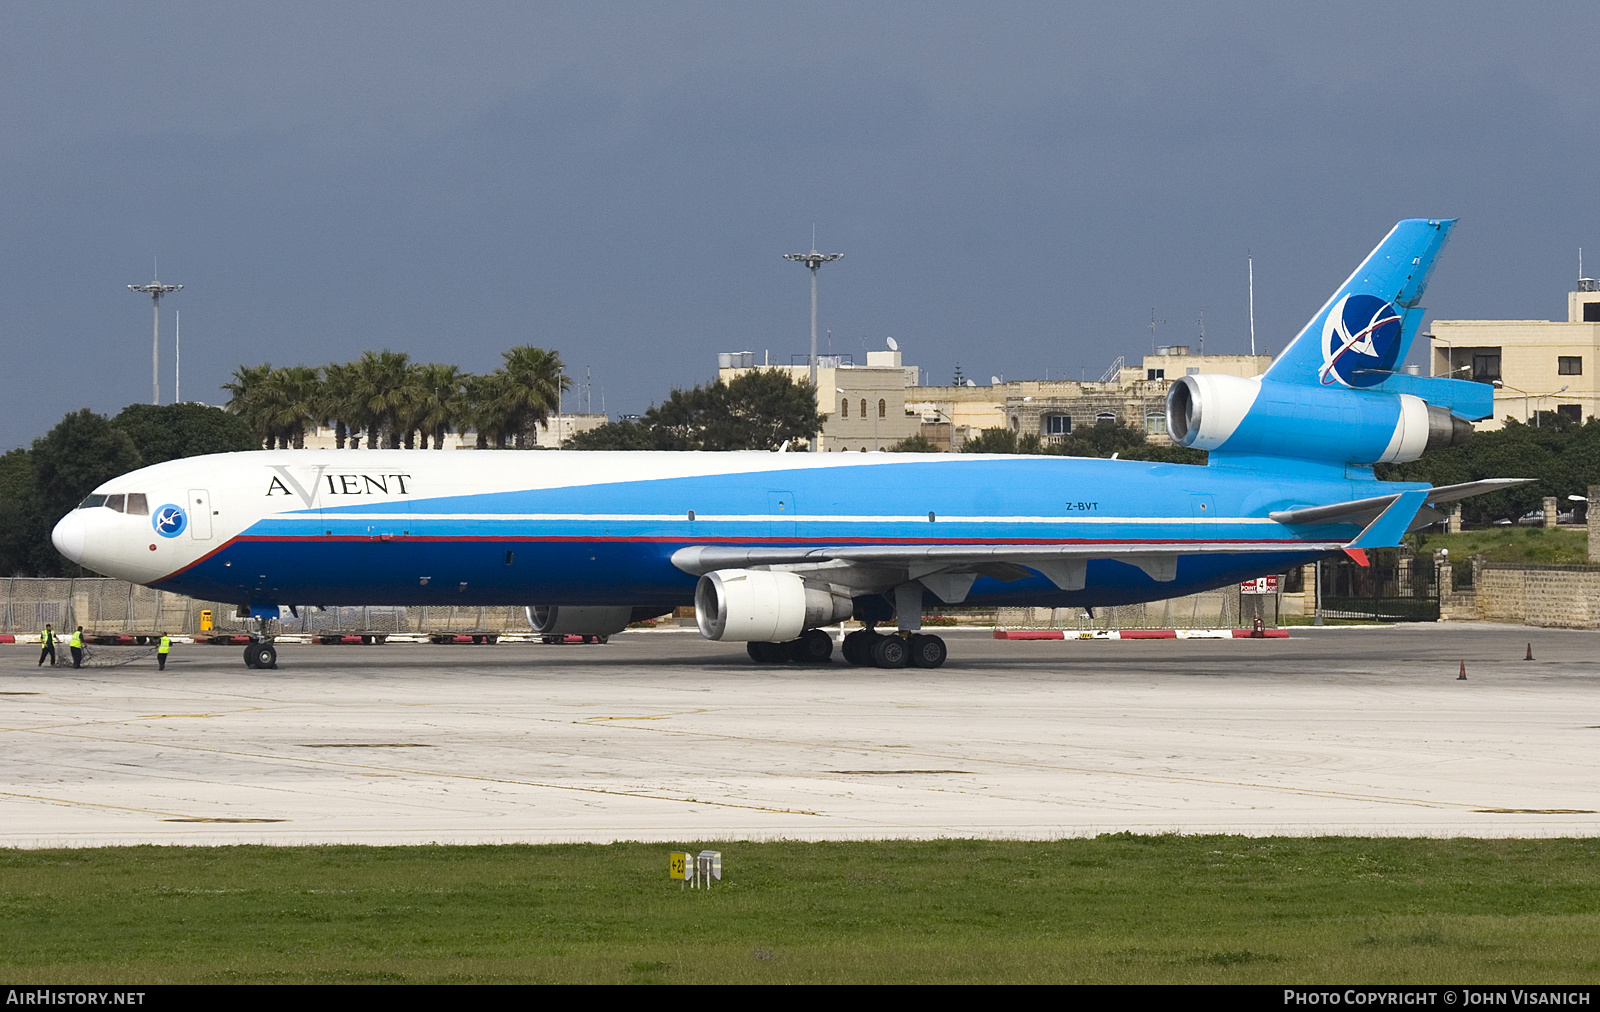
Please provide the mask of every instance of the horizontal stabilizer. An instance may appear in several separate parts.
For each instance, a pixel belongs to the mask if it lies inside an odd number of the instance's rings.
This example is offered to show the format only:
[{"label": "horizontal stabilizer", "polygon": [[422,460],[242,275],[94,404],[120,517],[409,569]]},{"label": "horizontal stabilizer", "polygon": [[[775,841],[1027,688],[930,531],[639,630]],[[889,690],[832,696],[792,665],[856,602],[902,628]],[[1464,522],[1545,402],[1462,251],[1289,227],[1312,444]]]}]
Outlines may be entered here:
[{"label": "horizontal stabilizer", "polygon": [[[1399,493],[1325,505],[1270,512],[1270,519],[1288,525],[1369,524],[1385,511],[1399,497]],[[1421,490],[1426,493],[1422,502],[1429,504],[1441,504],[1518,486],[1539,479],[1502,478],[1482,480]]]},{"label": "horizontal stabilizer", "polygon": [[1412,520],[1423,506],[1429,490],[1425,489],[1415,489],[1402,493],[1346,547],[1347,551],[1398,546],[1410,527]]}]

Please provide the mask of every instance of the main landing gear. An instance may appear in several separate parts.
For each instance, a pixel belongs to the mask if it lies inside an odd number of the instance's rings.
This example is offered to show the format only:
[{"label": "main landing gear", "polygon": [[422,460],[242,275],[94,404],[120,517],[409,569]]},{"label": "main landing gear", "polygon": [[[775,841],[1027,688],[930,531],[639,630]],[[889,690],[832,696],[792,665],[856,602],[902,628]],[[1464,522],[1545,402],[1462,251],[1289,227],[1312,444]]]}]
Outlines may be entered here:
[{"label": "main landing gear", "polygon": [[847,635],[842,646],[842,652],[846,660],[854,666],[870,665],[882,668],[899,668],[909,666],[936,669],[946,661],[947,651],[943,640],[938,636],[919,633],[882,635],[870,627]]},{"label": "main landing gear", "polygon": [[[948,653],[943,640],[938,636],[915,633],[908,635],[882,635],[870,627],[849,634],[844,638],[841,651],[846,661],[855,666],[869,665],[884,668],[922,667],[937,668],[945,662]],[[833,648],[832,638],[822,629],[812,629],[795,640],[781,643],[749,642],[746,650],[753,661],[764,664],[798,663],[803,664],[830,664]]]},{"label": "main landing gear", "polygon": [[789,662],[804,664],[830,664],[833,650],[832,638],[823,629],[811,629],[795,640],[778,643],[750,641],[747,645],[747,651],[752,660],[758,663],[773,664]]}]

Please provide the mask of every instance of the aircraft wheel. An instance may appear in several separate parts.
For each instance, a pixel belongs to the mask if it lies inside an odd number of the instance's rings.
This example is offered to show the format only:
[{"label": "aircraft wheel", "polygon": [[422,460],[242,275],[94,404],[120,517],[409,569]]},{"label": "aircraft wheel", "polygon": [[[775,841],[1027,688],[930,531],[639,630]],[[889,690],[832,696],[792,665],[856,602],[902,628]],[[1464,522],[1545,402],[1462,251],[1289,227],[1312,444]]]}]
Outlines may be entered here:
[{"label": "aircraft wheel", "polygon": [[858,630],[846,635],[841,646],[841,652],[845,660],[852,665],[859,666],[873,663],[870,656],[872,641],[878,637],[876,633],[866,630]]},{"label": "aircraft wheel", "polygon": [[941,666],[947,658],[947,649],[939,636],[918,634],[910,638],[910,662],[912,666],[923,668],[936,668]]},{"label": "aircraft wheel", "polygon": [[748,641],[747,646],[747,653],[754,662],[761,664],[781,664],[789,659],[788,644],[783,644],[758,641]]},{"label": "aircraft wheel", "polygon": [[595,642],[599,644],[607,644],[609,637],[604,635],[597,635],[595,638]]},{"label": "aircraft wheel", "polygon": [[871,646],[871,661],[880,668],[902,668],[907,665],[910,655],[909,647],[902,637],[892,635],[879,637],[877,642]]},{"label": "aircraft wheel", "polygon": [[830,664],[833,650],[832,638],[822,629],[813,629],[804,633],[789,644],[793,661],[805,664]]},{"label": "aircraft wheel", "polygon": [[257,643],[247,648],[246,655],[246,662],[248,666],[260,669],[275,669],[276,653],[275,649],[271,644],[263,643]]}]

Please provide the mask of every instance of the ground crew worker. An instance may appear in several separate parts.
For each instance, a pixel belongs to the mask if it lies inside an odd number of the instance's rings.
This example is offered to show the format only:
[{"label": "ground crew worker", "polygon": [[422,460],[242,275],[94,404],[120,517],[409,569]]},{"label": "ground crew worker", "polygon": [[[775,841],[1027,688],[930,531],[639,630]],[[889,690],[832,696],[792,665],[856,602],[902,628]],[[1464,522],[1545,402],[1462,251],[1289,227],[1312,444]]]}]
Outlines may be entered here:
[{"label": "ground crew worker", "polygon": [[41,653],[38,666],[42,666],[47,655],[52,665],[56,664],[55,644],[56,638],[51,625],[47,624],[44,631],[41,635]]},{"label": "ground crew worker", "polygon": [[164,670],[171,647],[171,638],[166,632],[162,632],[160,636],[157,654],[158,664],[158,670]]},{"label": "ground crew worker", "polygon": [[83,653],[83,629],[80,624],[69,638],[69,647],[73,661],[73,668],[81,668]]}]

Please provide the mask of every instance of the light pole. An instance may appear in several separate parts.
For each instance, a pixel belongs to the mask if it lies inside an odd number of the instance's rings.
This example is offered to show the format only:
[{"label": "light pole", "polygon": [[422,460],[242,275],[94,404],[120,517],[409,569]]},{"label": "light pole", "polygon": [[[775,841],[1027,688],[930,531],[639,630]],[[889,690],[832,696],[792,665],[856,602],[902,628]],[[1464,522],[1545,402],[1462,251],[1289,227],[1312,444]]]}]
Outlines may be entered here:
[{"label": "light pole", "polygon": [[[785,259],[803,264],[811,270],[811,324],[810,335],[809,380],[815,392],[817,383],[818,305],[817,272],[821,264],[842,258],[842,253],[821,254],[813,248],[809,253],[784,254]],[[817,436],[813,433],[808,446],[813,453],[817,450],[818,443]]]},{"label": "light pole", "polygon": [[153,333],[152,360],[153,404],[160,405],[159,382],[159,303],[162,296],[182,289],[183,285],[162,285],[158,279],[147,285],[128,285],[129,290],[150,295],[153,303]]},{"label": "light pole", "polygon": [[1536,427],[1541,427],[1539,417],[1542,411],[1536,408],[1532,408],[1532,402],[1536,400],[1542,403],[1543,399],[1557,395],[1569,389],[1569,385],[1564,385],[1555,391],[1539,394],[1534,394],[1507,384],[1497,379],[1492,385],[1497,389],[1510,389],[1522,394],[1525,406],[1525,422],[1531,420],[1535,422]]}]

